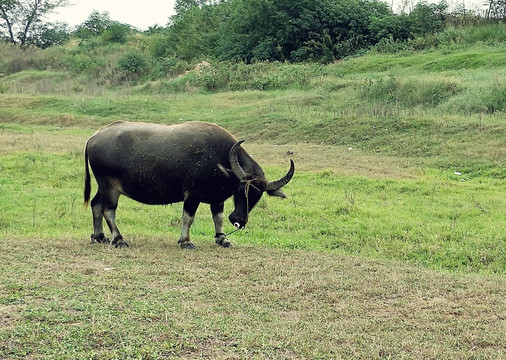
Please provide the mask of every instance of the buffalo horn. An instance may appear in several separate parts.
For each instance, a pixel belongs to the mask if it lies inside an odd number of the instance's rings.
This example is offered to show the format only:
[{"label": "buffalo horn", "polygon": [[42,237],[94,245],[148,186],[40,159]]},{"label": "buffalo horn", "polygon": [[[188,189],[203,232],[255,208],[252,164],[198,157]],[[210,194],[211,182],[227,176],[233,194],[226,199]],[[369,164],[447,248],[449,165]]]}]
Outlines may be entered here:
[{"label": "buffalo horn", "polygon": [[232,170],[239,180],[243,180],[247,178],[247,175],[240,165],[238,160],[237,153],[237,149],[244,141],[245,140],[241,140],[234,144],[231,149],[229,153],[229,160]]},{"label": "buffalo horn", "polygon": [[291,164],[288,172],[285,176],[278,180],[268,182],[266,187],[266,191],[273,191],[278,190],[284,186],[290,181],[293,176],[294,172],[294,163],[292,159],[290,159]]}]

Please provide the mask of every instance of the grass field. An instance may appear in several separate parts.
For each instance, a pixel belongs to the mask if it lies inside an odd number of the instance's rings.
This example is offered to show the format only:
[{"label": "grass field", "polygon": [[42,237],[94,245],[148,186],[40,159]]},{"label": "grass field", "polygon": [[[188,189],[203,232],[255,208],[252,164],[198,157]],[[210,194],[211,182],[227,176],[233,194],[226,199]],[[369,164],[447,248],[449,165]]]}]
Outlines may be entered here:
[{"label": "grass field", "polygon": [[505,322],[504,279],[431,271],[397,262],[373,260],[325,252],[273,249],[262,246],[241,245],[225,251],[208,242],[198,242],[198,250],[190,252],[181,251],[176,244],[158,236],[137,236],[132,239],[133,247],[127,251],[118,251],[107,246],[90,244],[74,237],[47,239],[32,237],[21,240],[0,242],[2,257],[2,284],[0,295],[0,354],[2,358],[39,358],[43,359],[82,358],[104,359],[209,358],[260,358],[291,359],[296,358],[423,359],[501,359],[506,353],[504,342]]},{"label": "grass field", "polygon": [[[118,89],[85,85],[69,73],[29,71],[0,78],[0,358],[88,358],[92,359],[221,358],[494,359],[506,358],[504,338],[506,331],[506,169],[506,136],[503,49],[478,46],[469,49],[402,55],[371,55],[328,66],[314,65],[257,64],[253,68],[231,67],[227,82],[210,91],[225,70],[218,66],[205,72]],[[87,138],[102,126],[118,119],[167,123],[201,120],[219,123],[247,142],[243,145],[263,167],[269,179],[278,178],[287,171],[290,157],[296,162],[296,176],[285,189],[289,199],[263,198],[252,212],[247,230],[229,236],[236,247],[224,250],[214,245],[214,230],[208,206],[201,205],[191,232],[197,251],[185,252],[178,248],[181,204],[152,207],[121,198],[117,223],[132,248],[121,251],[105,245],[90,244],[91,212],[82,206],[84,164],[82,151]],[[227,215],[233,204],[226,203]]]}]

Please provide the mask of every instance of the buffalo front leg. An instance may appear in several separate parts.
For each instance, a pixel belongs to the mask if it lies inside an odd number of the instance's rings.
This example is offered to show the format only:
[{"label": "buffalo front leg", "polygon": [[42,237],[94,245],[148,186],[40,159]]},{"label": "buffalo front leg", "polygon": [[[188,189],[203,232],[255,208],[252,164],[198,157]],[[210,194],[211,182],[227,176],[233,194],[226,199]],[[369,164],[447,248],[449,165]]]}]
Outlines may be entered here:
[{"label": "buffalo front leg", "polygon": [[194,220],[196,211],[197,211],[200,202],[189,199],[185,199],[183,206],[182,223],[182,228],[180,237],[177,243],[184,249],[195,249],[195,245],[190,241],[190,228]]},{"label": "buffalo front leg", "polygon": [[227,239],[223,229],[224,213],[224,203],[211,204],[210,206],[212,214],[215,227],[215,243],[223,247],[229,247],[233,246],[231,242]]},{"label": "buffalo front leg", "polygon": [[125,241],[120,233],[118,228],[116,224],[116,209],[108,209],[104,211],[104,216],[109,227],[112,235],[111,235],[113,239],[112,244],[113,245],[117,248],[124,248],[129,247],[129,244]]}]

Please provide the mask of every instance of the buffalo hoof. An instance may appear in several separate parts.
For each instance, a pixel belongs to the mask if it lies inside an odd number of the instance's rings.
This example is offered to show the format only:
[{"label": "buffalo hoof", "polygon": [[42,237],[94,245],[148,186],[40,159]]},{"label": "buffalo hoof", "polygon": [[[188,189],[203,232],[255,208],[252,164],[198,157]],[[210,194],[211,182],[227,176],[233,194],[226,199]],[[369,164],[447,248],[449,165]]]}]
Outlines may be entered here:
[{"label": "buffalo hoof", "polygon": [[221,246],[222,247],[226,248],[233,247],[233,244],[223,235],[222,235],[218,237],[215,237],[215,243]]},{"label": "buffalo hoof", "polygon": [[179,242],[182,249],[194,249],[196,248],[194,244],[190,241],[189,240],[185,241]]},{"label": "buffalo hoof", "polygon": [[112,243],[113,246],[114,244],[115,248],[121,248],[119,249],[126,248],[130,247],[130,245],[125,241],[124,240],[121,236],[116,236]]},{"label": "buffalo hoof", "polygon": [[227,238],[225,242],[224,240],[220,245],[221,246],[224,248],[230,248],[234,246]]},{"label": "buffalo hoof", "polygon": [[91,243],[99,243],[103,244],[106,243],[110,243],[110,239],[106,237],[102,232],[101,234],[97,235],[92,234],[90,237],[91,239]]}]

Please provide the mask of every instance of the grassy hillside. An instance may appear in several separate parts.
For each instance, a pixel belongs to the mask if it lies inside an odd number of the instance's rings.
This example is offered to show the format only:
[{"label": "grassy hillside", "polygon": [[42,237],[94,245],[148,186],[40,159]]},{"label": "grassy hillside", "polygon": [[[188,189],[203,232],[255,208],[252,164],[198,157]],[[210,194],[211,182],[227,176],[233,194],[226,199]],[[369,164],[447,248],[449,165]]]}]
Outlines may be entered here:
[{"label": "grassy hillside", "polygon": [[457,167],[471,168],[478,173],[493,173],[504,178],[502,163],[505,157],[504,140],[505,136],[504,119],[506,96],[505,48],[480,45],[464,49],[397,55],[373,54],[331,65],[290,65],[275,63],[264,63],[253,65],[219,63],[199,68],[181,76],[116,88],[99,87],[94,83],[83,89],[82,78],[56,71],[26,71],[3,77],[1,86],[7,89],[2,97],[1,121],[7,123],[74,125],[84,123],[98,126],[119,119],[173,123],[185,120],[203,120],[219,123],[242,137],[277,143],[306,143],[345,146],[388,157],[404,157],[407,162],[442,168]]},{"label": "grassy hillside", "polygon": [[[148,77],[127,79],[117,63],[136,49],[148,59],[149,38],[137,35],[124,44],[102,44],[97,40],[79,43],[71,42],[60,48],[20,50],[4,44],[5,55],[0,65],[6,71],[0,79],[0,109],[2,169],[4,196],[7,201],[19,201],[13,212],[9,206],[3,209],[4,234],[41,232],[49,237],[67,229],[51,227],[64,219],[73,224],[77,218],[75,206],[79,201],[82,146],[87,138],[99,127],[116,120],[148,121],[169,124],[192,120],[216,122],[247,141],[246,146],[277,174],[282,173],[288,162],[287,153],[291,153],[300,171],[292,186],[295,193],[291,202],[282,206],[287,220],[302,227],[283,226],[284,233],[268,238],[265,222],[272,215],[265,202],[258,235],[252,228],[243,241],[291,247],[330,249],[369,256],[404,259],[439,268],[504,272],[504,203],[500,195],[506,175],[506,123],[506,49],[503,45],[504,25],[483,26],[481,31],[449,29],[433,38],[419,40],[439,45],[428,50],[417,51],[407,48],[389,54],[378,48],[368,54],[329,65],[266,63],[253,64],[206,62],[185,68],[179,63],[169,63],[172,70],[154,81]],[[57,175],[67,171],[75,174],[62,187],[61,195],[72,193],[60,215],[36,229],[37,193],[19,192],[25,184],[48,180],[48,201],[54,195],[49,189],[60,181]],[[49,163],[52,169],[46,177],[15,181],[26,172],[44,172]],[[20,214],[32,213],[31,229],[19,224]],[[307,213],[298,213],[293,207],[305,202],[313,204]],[[85,54],[91,55],[91,62],[81,63]],[[330,198],[335,207],[321,204]],[[141,227],[131,232],[144,232]]]},{"label": "grassy hillside", "polygon": [[[272,179],[286,171],[289,152],[296,163],[297,171],[288,202],[263,201],[252,215],[255,220],[246,233],[234,235],[237,243],[246,242],[293,248],[324,249],[371,257],[406,260],[431,267],[463,271],[505,273],[505,259],[504,180],[506,176],[505,71],[500,59],[506,59],[506,48],[480,45],[443,52],[439,51],[405,54],[372,54],[331,65],[294,65],[271,63],[227,66],[220,63],[200,67],[182,76],[119,88],[96,87],[94,83],[84,91],[70,91],[71,84],[81,78],[57,71],[24,71],[2,78],[3,86],[10,90],[0,96],[0,106],[3,199],[9,206],[2,208],[3,234],[8,237],[29,236],[55,237],[59,234],[87,236],[89,215],[81,210],[82,147],[88,137],[99,127],[118,119],[164,123],[200,120],[218,123],[247,141],[245,145],[269,171]],[[143,207],[124,199],[123,220],[129,234],[162,234],[169,230],[171,237],[177,237],[180,208],[176,204],[168,214],[157,208]],[[194,229],[205,234],[211,226],[207,208]],[[166,228],[166,216],[172,219],[170,229]],[[208,84],[219,83],[213,91]],[[54,210],[47,213],[46,202]]]},{"label": "grassy hillside", "polygon": [[[116,68],[117,60],[136,47],[135,40],[116,47],[86,46],[94,61],[85,64],[83,50],[71,43],[62,48],[2,52],[0,84],[0,358],[60,359],[65,358],[264,358],[379,359],[504,358],[506,246],[506,92],[506,47],[496,41],[459,42],[458,37],[452,44],[419,52],[408,51],[386,54],[380,51],[330,65],[262,63],[252,65],[215,63],[183,67],[156,78],[145,77],[125,80]],[[251,214],[247,229],[229,236],[236,247],[224,250],[214,245],[214,230],[208,206],[200,206],[191,235],[198,249],[188,253],[177,248],[182,204],[149,207],[121,197],[117,223],[132,248],[120,251],[109,246],[88,243],[92,227],[91,211],[82,207],[84,166],[82,151],[87,138],[100,127],[118,119],[172,124],[192,120],[210,121],[225,127],[238,137],[246,139],[244,146],[273,180],[286,172],[291,157],[296,162],[296,176],[285,189],[289,199],[263,198]],[[145,39],[139,38],[137,44],[144,55]],[[233,204],[227,201],[225,211],[230,214]]]}]

